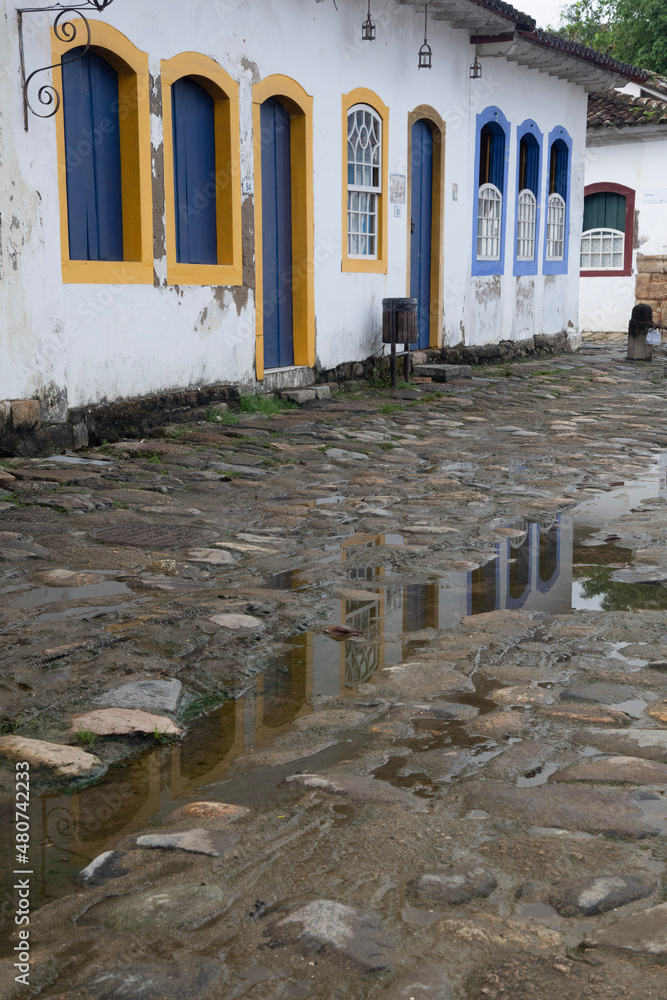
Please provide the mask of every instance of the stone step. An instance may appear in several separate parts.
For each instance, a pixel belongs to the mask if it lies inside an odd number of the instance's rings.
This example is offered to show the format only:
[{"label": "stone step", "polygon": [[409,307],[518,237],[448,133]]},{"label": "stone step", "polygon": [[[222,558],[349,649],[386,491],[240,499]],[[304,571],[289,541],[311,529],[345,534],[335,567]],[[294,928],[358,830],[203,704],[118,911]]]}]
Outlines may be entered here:
[{"label": "stone step", "polygon": [[448,382],[460,379],[472,379],[472,366],[464,365],[430,364],[416,365],[413,370],[415,375],[429,377],[435,382]]},{"label": "stone step", "polygon": [[312,386],[305,388],[290,388],[282,390],[278,393],[280,397],[300,405],[307,402],[317,399],[328,399],[337,392],[338,388],[337,384],[333,383]]}]

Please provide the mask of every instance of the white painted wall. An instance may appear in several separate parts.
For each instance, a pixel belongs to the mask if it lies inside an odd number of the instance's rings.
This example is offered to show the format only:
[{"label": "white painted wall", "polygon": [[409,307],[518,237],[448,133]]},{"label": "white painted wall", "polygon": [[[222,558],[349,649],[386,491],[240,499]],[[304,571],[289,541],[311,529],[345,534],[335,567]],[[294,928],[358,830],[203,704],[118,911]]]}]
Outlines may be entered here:
[{"label": "white painted wall", "polygon": [[[294,77],[314,99],[315,286],[318,364],[326,368],[364,358],[380,348],[381,298],[406,294],[407,205],[399,219],[389,213],[389,271],[387,275],[341,274],[341,94],[361,85],[376,91],[390,108],[389,172],[407,174],[407,113],[420,104],[431,104],[447,122],[444,343],[477,344],[577,329],[579,221],[582,214],[586,97],[584,89],[498,58],[484,60],[484,80],[469,81],[470,46],[467,33],[441,21],[430,24],[434,69],[417,71],[417,53],[423,38],[423,18],[415,9],[389,0],[375,0],[378,39],[372,46],[359,40],[364,12],[355,0],[317,4],[301,0],[192,0],[187,4],[166,0],[159,6],[116,0],[103,17],[149,55],[157,96],[161,60],[190,49],[215,57],[240,84],[242,175],[253,177],[251,90],[253,83],[275,72]],[[3,276],[0,285],[0,398],[31,397],[51,385],[67,392],[70,407],[203,383],[254,383],[254,300],[251,288],[243,296],[226,289],[167,287],[165,259],[155,260],[156,286],[63,285],[60,276],[59,218],[54,121],[30,120],[28,134],[23,131],[15,2],[0,0],[0,131]],[[516,174],[516,125],[533,117],[546,137],[555,126],[564,125],[574,140],[571,218],[570,275],[551,278],[535,277],[527,302],[525,280],[512,276]],[[496,103],[513,125],[509,167],[505,273],[484,302],[478,292],[490,279],[471,279],[475,114]],[[29,69],[50,63],[49,17],[26,14],[26,60]],[[151,124],[154,150],[162,144],[161,120],[155,115]],[[452,184],[458,184],[458,201],[452,201]],[[543,227],[537,244],[543,254]]]},{"label": "white painted wall", "polygon": [[[581,329],[594,332],[601,331],[610,332],[627,330],[630,315],[635,302],[636,262],[637,253],[650,256],[667,254],[667,135],[651,140],[650,125],[642,130],[636,129],[628,130],[627,141],[619,142],[616,134],[608,144],[599,144],[604,137],[594,132],[591,139],[597,144],[587,147],[585,184],[612,182],[632,188],[636,191],[636,209],[639,213],[639,247],[633,251],[633,272],[631,276],[581,278],[580,307]],[[650,193],[659,189],[665,193],[665,202],[656,204],[649,201]],[[626,238],[633,238],[633,234],[626,234]]]}]

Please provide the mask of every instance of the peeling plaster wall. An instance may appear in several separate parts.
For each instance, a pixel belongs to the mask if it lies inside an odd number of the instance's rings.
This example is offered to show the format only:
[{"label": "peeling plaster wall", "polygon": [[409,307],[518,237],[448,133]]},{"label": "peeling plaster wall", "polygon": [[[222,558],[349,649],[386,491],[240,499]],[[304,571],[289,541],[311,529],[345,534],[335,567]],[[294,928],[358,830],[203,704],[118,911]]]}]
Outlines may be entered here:
[{"label": "peeling plaster wall", "polygon": [[[243,196],[243,288],[175,287],[166,286],[163,147],[159,61],[191,49],[213,57],[240,83],[241,177],[253,178],[252,85],[272,73],[294,77],[314,99],[315,295],[318,365],[325,368],[365,358],[380,349],[381,298],[406,294],[408,205],[397,218],[390,204],[388,226],[389,274],[342,274],[341,95],[358,86],[373,89],[389,107],[389,173],[407,174],[407,113],[420,104],[431,104],[447,122],[446,158],[443,343],[479,344],[577,328],[578,275],[576,265],[580,230],[586,97],[583,89],[497,58],[485,60],[483,81],[469,81],[470,48],[467,34],[439,21],[430,24],[435,63],[431,73],[416,70],[417,53],[423,38],[423,17],[412,7],[396,5],[395,0],[376,0],[377,44],[360,43],[362,12],[356,0],[319,4],[296,0],[195,0],[188,4],[113,3],[102,16],[149,55],[151,82],[151,128],[154,210],[154,286],[62,285],[55,122],[31,118],[27,135],[23,130],[15,3],[0,0],[0,188],[2,277],[0,281],[0,399],[67,393],[70,407],[182,387],[223,382],[253,386],[255,340],[254,195]],[[533,116],[545,135],[558,124],[568,129],[575,143],[571,215],[571,274],[552,280],[553,295],[544,295],[544,278],[537,276],[532,308],[524,299],[518,319],[516,281],[512,273],[516,176],[516,125]],[[472,214],[476,191],[473,174],[476,113],[491,104],[499,105],[512,123],[508,188],[506,272],[502,278],[471,279]],[[51,63],[49,33],[52,15],[26,15],[26,59],[28,70]]]},{"label": "peeling plaster wall", "polygon": [[[616,141],[598,145],[598,135],[593,136],[595,143],[587,148],[585,184],[612,182],[630,187],[636,191],[636,212],[638,216],[638,244],[633,251],[633,272],[631,276],[595,277],[581,278],[581,326],[583,330],[609,332],[626,331],[634,304],[637,267],[637,253],[647,256],[667,255],[667,200],[654,204],[645,202],[646,194],[660,189],[667,199],[667,137],[652,140],[645,137],[648,125],[641,136],[630,135],[625,143]],[[633,234],[626,234],[626,238],[633,239]]]}]

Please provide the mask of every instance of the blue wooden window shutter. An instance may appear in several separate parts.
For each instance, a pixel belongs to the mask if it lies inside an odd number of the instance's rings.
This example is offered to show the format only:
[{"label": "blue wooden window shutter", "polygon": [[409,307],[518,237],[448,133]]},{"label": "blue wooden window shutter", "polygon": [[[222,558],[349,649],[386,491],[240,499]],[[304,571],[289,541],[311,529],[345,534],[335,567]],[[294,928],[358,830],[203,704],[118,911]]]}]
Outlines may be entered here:
[{"label": "blue wooden window shutter", "polygon": [[195,80],[185,77],[172,84],[172,108],[174,160],[175,206],[177,259],[179,263],[218,264],[215,116],[214,98]]},{"label": "blue wooden window shutter", "polygon": [[64,57],[62,70],[69,240],[70,259],[123,261],[122,199],[118,75],[111,65],[97,53],[90,51],[80,59],[75,57],[83,51],[78,47]]}]

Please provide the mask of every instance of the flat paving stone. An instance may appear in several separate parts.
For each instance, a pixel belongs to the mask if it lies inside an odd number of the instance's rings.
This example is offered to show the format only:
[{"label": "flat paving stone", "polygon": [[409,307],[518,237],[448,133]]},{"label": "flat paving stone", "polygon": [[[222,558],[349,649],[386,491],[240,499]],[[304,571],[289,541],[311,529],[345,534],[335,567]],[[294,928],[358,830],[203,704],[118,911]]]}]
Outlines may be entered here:
[{"label": "flat paving stone", "polygon": [[344,774],[337,772],[335,778],[325,775],[302,773],[288,776],[283,783],[286,787],[302,788],[306,791],[322,792],[364,802],[375,803],[388,803],[393,802],[405,805],[410,802],[410,795],[407,791],[393,786],[386,782],[367,777]]},{"label": "flat paving stone", "polygon": [[238,614],[220,614],[211,617],[208,620],[222,628],[231,630],[262,629],[265,627],[265,623],[253,616]]},{"label": "flat paving stone", "polygon": [[211,565],[228,565],[234,563],[234,559],[232,554],[225,550],[217,548],[195,548],[187,551],[187,557],[190,562],[205,563]]},{"label": "flat paving stone", "polygon": [[205,540],[212,540],[218,535],[215,531],[184,526],[164,525],[126,525],[124,526],[112,526],[95,529],[89,532],[89,536],[95,541],[114,545],[153,549],[177,549],[185,547],[193,547]]},{"label": "flat paving stone", "polygon": [[106,765],[96,756],[74,747],[14,735],[0,737],[0,754],[13,762],[25,761],[35,768],[43,768],[62,778],[97,777],[106,771]]},{"label": "flat paving stone", "polygon": [[639,785],[658,785],[667,786],[667,764],[635,757],[616,756],[587,762],[567,767],[553,775],[552,780],[558,782],[579,782],[623,783]]},{"label": "flat paving stone", "polygon": [[167,712],[175,714],[178,710],[182,692],[182,684],[177,678],[151,679],[136,681],[121,685],[101,695],[96,701],[101,705],[123,708],[132,708]]},{"label": "flat paving stone", "polygon": [[667,903],[662,903],[643,912],[627,916],[611,924],[593,936],[592,941],[597,946],[657,957],[667,955]]},{"label": "flat paving stone", "polygon": [[612,837],[627,837],[639,839],[658,835],[660,831],[644,823],[641,811],[629,793],[622,791],[605,791],[565,785],[552,785],[529,788],[515,788],[491,783],[468,786],[461,797],[468,807],[487,811],[491,816],[509,819],[519,824],[580,831]]},{"label": "flat paving stone", "polygon": [[667,730],[657,729],[644,729],[632,728],[628,730],[598,730],[591,728],[583,728],[574,732],[571,738],[583,745],[590,745],[605,753],[620,756],[632,756],[655,761],[667,762]]},{"label": "flat paving stone", "polygon": [[158,961],[137,961],[132,963],[118,962],[109,967],[97,966],[93,971],[86,971],[85,977],[74,987],[73,997],[84,997],[88,1000],[164,1000],[171,997],[180,1000],[200,1000],[211,995],[210,991],[220,982],[224,966],[198,954],[195,961],[184,959],[177,961],[163,957]]},{"label": "flat paving stone", "polygon": [[196,828],[189,830],[172,833],[162,833],[143,835],[136,838],[136,847],[167,850],[177,850],[189,853],[207,855],[213,857],[220,857],[229,851],[235,843],[237,838],[228,834],[203,828]]},{"label": "flat paving stone", "polygon": [[378,972],[390,966],[393,947],[391,939],[386,935],[377,919],[368,912],[334,901],[321,899],[294,908],[287,914],[276,917],[265,933],[276,944],[294,944],[308,954],[323,955],[334,961],[352,963],[361,971],[367,973]]},{"label": "flat paving stone", "polygon": [[194,819],[218,821],[226,823],[235,821],[243,818],[249,814],[250,810],[245,807],[227,803],[221,803],[209,801],[190,802],[171,813],[171,819]]},{"label": "flat paving stone", "polygon": [[511,711],[491,713],[480,717],[465,725],[466,732],[471,735],[497,737],[518,733],[524,727],[526,722],[523,713]]},{"label": "flat paving stone", "polygon": [[125,856],[125,852],[107,851],[97,857],[87,866],[78,873],[74,880],[75,884],[88,887],[98,887],[113,879],[125,876],[129,873],[129,869],[122,868],[120,863]]},{"label": "flat paving stone", "polygon": [[560,721],[578,723],[588,723],[603,726],[616,726],[625,724],[630,725],[631,717],[622,711],[594,706],[569,707],[565,706],[552,706],[550,707],[540,707],[539,711],[542,716]]},{"label": "flat paving stone", "polygon": [[552,886],[544,896],[545,901],[563,917],[593,916],[605,913],[634,901],[651,895],[656,890],[656,884],[648,878],[631,875],[615,875],[611,876],[580,878],[563,881]]},{"label": "flat paving stone", "polygon": [[104,736],[136,733],[168,735],[178,736],[183,732],[171,719],[166,716],[145,712],[139,709],[117,708],[106,708],[72,716],[70,730],[75,733],[83,732]]},{"label": "flat paving stone", "polygon": [[381,995],[382,1000],[453,1000],[453,993],[451,988],[448,970],[444,967],[433,964],[424,965],[420,963],[418,967],[384,990]]},{"label": "flat paving stone", "polygon": [[496,879],[489,873],[481,869],[475,869],[462,873],[424,874],[412,880],[408,885],[409,892],[420,900],[434,905],[456,905],[470,902],[473,898],[486,898],[494,892],[498,884]]},{"label": "flat paving stone", "polygon": [[113,931],[143,932],[158,932],[169,937],[175,937],[184,932],[195,931],[222,913],[228,904],[228,894],[218,885],[195,884],[187,883],[177,886],[171,885],[103,900],[89,908],[76,923],[83,927],[103,927]]}]

